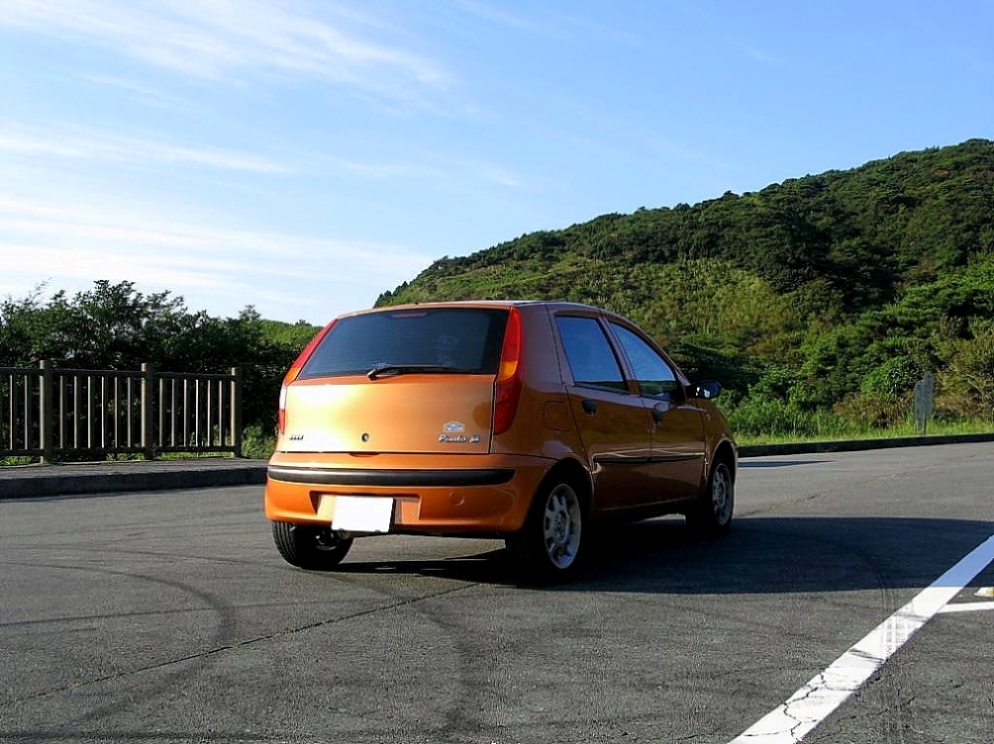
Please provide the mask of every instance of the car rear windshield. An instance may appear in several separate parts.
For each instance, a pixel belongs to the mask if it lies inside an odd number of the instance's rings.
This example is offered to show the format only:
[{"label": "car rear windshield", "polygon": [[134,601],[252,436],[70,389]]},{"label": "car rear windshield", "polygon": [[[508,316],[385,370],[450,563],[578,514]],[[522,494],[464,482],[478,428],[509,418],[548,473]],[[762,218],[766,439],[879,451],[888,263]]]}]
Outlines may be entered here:
[{"label": "car rear windshield", "polygon": [[334,325],[304,365],[297,379],[370,373],[378,368],[390,369],[396,372],[425,370],[469,374],[496,374],[508,314],[506,309],[468,308],[435,308],[373,313],[340,318]]}]

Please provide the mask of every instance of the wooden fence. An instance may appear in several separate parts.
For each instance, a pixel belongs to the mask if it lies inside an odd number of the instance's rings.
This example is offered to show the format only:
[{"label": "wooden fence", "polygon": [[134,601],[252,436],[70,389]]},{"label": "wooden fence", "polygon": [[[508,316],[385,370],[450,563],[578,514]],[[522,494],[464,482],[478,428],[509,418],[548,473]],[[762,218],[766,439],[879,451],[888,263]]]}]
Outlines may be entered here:
[{"label": "wooden fence", "polygon": [[240,371],[233,367],[229,374],[160,373],[143,364],[140,371],[58,369],[43,360],[37,368],[0,367],[0,458],[27,457],[41,460],[102,459],[109,455],[139,453],[150,459],[162,453],[230,453],[240,457],[242,444],[241,398],[242,388]]}]

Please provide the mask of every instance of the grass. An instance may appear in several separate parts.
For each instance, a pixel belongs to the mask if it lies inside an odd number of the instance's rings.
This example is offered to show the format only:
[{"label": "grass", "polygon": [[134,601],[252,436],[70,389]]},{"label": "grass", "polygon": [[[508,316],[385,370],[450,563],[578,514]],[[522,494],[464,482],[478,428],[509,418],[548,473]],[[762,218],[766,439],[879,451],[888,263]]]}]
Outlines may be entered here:
[{"label": "grass", "polygon": [[[834,432],[826,434],[802,434],[794,433],[772,434],[735,434],[736,442],[741,445],[784,444],[823,441],[836,441],[866,439],[880,439],[913,437],[922,435],[913,421],[883,429],[876,428],[860,429],[855,427],[851,430]],[[994,425],[991,421],[930,422],[925,433],[929,436],[941,436],[967,434],[981,434],[994,433]]]}]

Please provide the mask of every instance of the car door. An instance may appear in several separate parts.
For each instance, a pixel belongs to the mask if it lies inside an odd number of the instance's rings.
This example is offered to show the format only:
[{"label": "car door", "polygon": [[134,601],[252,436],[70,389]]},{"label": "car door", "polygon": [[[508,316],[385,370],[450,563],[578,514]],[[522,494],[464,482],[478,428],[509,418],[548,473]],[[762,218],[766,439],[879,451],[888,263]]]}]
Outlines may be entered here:
[{"label": "car door", "polygon": [[688,402],[683,384],[672,365],[637,330],[613,321],[609,325],[631,366],[643,403],[649,411],[652,422],[650,475],[653,482],[643,493],[644,504],[698,497],[703,482],[705,457],[704,424],[700,410]]},{"label": "car door", "polygon": [[650,484],[652,418],[642,399],[625,378],[622,368],[603,325],[595,315],[556,315],[556,326],[568,369],[569,382],[566,386],[572,412],[594,482],[594,503],[597,509],[608,511],[629,506]]}]

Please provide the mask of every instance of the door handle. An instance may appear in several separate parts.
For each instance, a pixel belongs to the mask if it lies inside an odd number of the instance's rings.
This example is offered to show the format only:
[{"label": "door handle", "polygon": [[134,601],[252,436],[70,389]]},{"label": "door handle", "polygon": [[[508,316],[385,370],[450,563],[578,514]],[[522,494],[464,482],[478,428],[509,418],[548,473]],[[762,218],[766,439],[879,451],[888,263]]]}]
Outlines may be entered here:
[{"label": "door handle", "polygon": [[660,410],[657,408],[652,408],[652,417],[656,423],[660,423],[664,420],[665,412]]},{"label": "door handle", "polygon": [[598,406],[595,400],[588,399],[584,399],[581,404],[583,409],[586,413],[590,415],[594,415],[597,411]]}]

